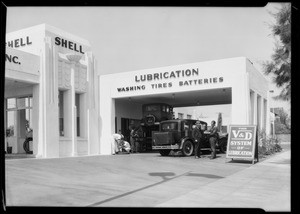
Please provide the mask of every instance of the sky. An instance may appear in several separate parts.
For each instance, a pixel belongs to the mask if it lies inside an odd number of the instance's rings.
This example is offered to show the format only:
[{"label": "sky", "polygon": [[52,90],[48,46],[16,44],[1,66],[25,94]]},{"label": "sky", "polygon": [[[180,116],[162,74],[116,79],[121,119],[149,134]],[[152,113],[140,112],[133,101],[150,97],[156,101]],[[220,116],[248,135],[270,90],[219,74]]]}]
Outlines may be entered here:
[{"label": "sky", "polygon": [[[275,44],[269,25],[275,21],[268,11],[274,11],[281,6],[277,3],[270,3],[264,7],[7,7],[7,33],[40,24],[45,23],[66,31],[89,41],[92,47],[92,51],[96,58],[99,75],[123,72],[167,66],[244,56],[251,60],[259,71],[262,71],[261,62],[271,59]],[[271,100],[272,107],[283,107],[290,113],[290,103]],[[274,96],[280,91],[270,82],[270,90],[274,90]],[[217,112],[219,107],[215,106],[214,112]]]}]

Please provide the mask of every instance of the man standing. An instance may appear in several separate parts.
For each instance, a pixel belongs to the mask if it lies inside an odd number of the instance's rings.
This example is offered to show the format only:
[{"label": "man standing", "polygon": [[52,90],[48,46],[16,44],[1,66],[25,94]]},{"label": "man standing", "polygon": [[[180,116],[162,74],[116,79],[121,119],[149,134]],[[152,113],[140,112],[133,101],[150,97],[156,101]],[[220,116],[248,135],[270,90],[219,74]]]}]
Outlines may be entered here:
[{"label": "man standing", "polygon": [[203,135],[201,128],[201,124],[200,121],[196,121],[195,125],[197,126],[193,129],[192,134],[193,139],[194,137],[195,145],[195,157],[196,159],[200,158],[201,152],[201,139]]},{"label": "man standing", "polygon": [[144,137],[143,136],[143,131],[141,126],[139,125],[134,131],[133,135],[134,141],[134,152],[138,153],[141,152],[140,138]]},{"label": "man standing", "polygon": [[135,136],[134,138],[135,132],[135,127],[130,127],[132,128],[130,134],[130,139],[131,151],[132,153],[136,151],[135,142]]},{"label": "man standing", "polygon": [[216,145],[218,132],[218,128],[214,125],[217,123],[213,120],[211,123],[211,127],[209,131],[210,133],[209,140],[211,148],[211,158],[209,159],[215,159],[216,157]]}]

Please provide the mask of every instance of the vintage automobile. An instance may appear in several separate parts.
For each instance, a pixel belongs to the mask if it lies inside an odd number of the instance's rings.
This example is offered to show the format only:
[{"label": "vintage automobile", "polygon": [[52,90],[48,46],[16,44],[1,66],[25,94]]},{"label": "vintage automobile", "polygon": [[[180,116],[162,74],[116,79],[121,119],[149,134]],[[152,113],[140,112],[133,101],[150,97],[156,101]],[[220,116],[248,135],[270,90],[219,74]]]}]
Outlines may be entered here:
[{"label": "vintage automobile", "polygon": [[[158,150],[162,156],[167,156],[171,150],[177,151],[181,151],[184,156],[190,156],[194,153],[195,143],[192,134],[193,127],[196,121],[191,119],[178,119],[174,120],[161,121],[159,128],[159,131],[154,131],[152,134],[152,150]],[[224,153],[226,152],[228,135],[227,133],[225,134],[219,134],[217,141],[216,149]],[[204,137],[202,143],[202,149],[206,149],[210,148],[209,139],[209,134],[206,132],[204,132]],[[207,123],[203,121],[200,121],[204,131],[205,127],[207,127]]]},{"label": "vintage automobile", "polygon": [[141,143],[142,147],[143,147],[142,151],[151,151],[152,149],[152,135],[153,131],[159,131],[159,126],[161,121],[163,121],[173,119],[173,108],[171,105],[164,103],[150,103],[148,104],[144,104],[142,107],[142,117],[141,124],[144,134],[144,138]]},{"label": "vintage automobile", "polygon": [[168,104],[164,103],[151,103],[149,104],[144,104],[142,107],[142,114],[143,118],[142,119],[142,123],[144,126],[148,126],[159,125],[160,122],[163,121],[168,120],[173,118],[173,107]]}]

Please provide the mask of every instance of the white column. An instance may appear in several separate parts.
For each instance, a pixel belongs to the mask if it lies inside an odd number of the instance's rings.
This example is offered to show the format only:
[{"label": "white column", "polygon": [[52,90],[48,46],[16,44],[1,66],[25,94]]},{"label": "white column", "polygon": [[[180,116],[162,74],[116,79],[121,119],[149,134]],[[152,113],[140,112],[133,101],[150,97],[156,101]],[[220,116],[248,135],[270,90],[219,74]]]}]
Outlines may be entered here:
[{"label": "white column", "polygon": [[266,132],[267,124],[267,112],[268,114],[267,109],[267,99],[264,99],[264,101],[263,99],[264,104],[263,108],[264,106],[263,111],[263,127]]},{"label": "white column", "polygon": [[74,79],[75,67],[75,62],[73,61],[71,61],[71,116],[71,130],[72,148],[72,156],[77,156],[77,146],[76,137],[77,139],[76,132],[76,114],[75,97],[75,83]]},{"label": "white column", "polygon": [[33,154],[39,157],[42,155],[42,151],[40,148],[39,144],[43,144],[42,143],[40,140],[40,132],[43,130],[40,128],[39,121],[40,121],[39,119],[41,116],[41,112],[39,106],[39,102],[40,94],[39,89],[40,91],[40,86],[38,83],[37,85],[33,85],[32,107],[32,117],[33,139]]},{"label": "white column", "polygon": [[47,36],[45,39],[45,50],[44,63],[45,61],[44,80],[43,85],[41,85],[45,90],[44,97],[45,95],[44,104],[44,116],[43,120],[45,127],[44,131],[45,135],[45,157],[59,157],[59,125],[58,120],[59,122],[58,105],[58,92],[57,69],[58,69],[56,55],[57,54],[56,47],[52,38]]},{"label": "white column", "polygon": [[258,113],[257,108],[257,94],[254,90],[253,92],[253,102],[254,100],[253,107],[253,124],[256,125],[257,125],[257,111]]},{"label": "white column", "polygon": [[257,122],[258,130],[261,130],[261,124],[262,126],[261,122],[261,118],[262,112],[261,105],[262,97],[259,95],[257,95]]},{"label": "white column", "polygon": [[261,101],[260,110],[261,108],[260,113],[261,111],[260,116],[260,130],[263,130],[264,128],[264,101],[263,97],[261,97]]},{"label": "white column", "polygon": [[267,103],[266,118],[266,134],[268,137],[271,133],[271,125],[270,110],[270,101],[271,97],[270,95],[270,91],[268,91],[267,94]]},{"label": "white column", "polygon": [[[46,94],[45,83],[46,79],[45,70],[46,69],[45,64],[45,56],[44,51],[42,48],[40,51],[40,82],[38,88],[34,87],[33,88],[33,97],[35,93],[38,97],[38,101],[39,102],[35,103],[36,99],[33,99],[33,106],[37,105],[38,113],[37,124],[38,122],[38,128],[37,130],[33,129],[33,139],[35,136],[35,132],[39,131],[38,132],[37,144],[36,153],[36,158],[39,158],[46,157],[46,128],[46,124],[45,122],[46,118],[45,114],[46,110]],[[35,152],[35,148],[33,145],[33,153]]]},{"label": "white column", "polygon": [[100,132],[100,154],[112,154],[111,147],[111,137],[114,132],[115,122],[115,100],[111,98],[110,93],[111,92],[103,89],[105,89],[109,88],[109,82],[105,81],[105,79],[100,79]]},{"label": "white column", "polygon": [[87,112],[88,112],[87,121],[87,125],[88,147],[88,155],[99,154],[99,146],[100,142],[99,135],[99,111],[98,107],[99,103],[98,98],[98,91],[99,93],[98,85],[99,81],[98,80],[98,76],[96,75],[97,71],[96,66],[96,62],[94,57],[91,52],[87,52],[86,56],[88,61],[87,69],[88,75],[87,73],[88,81],[88,92],[87,98],[88,108]]},{"label": "white column", "polygon": [[250,106],[251,110],[250,117],[250,124],[254,125],[252,124],[254,124],[253,118],[254,120],[254,93],[251,89],[250,91]]},{"label": "white column", "polygon": [[246,101],[245,99],[246,109],[246,124],[250,124],[251,118],[250,120],[251,114],[251,103],[250,92],[249,77],[249,73],[250,72],[246,71],[245,84],[245,97]]},{"label": "white column", "polygon": [[82,55],[72,54],[66,54],[67,59],[71,62],[71,116],[72,120],[71,125],[71,130],[72,148],[72,156],[76,156],[78,155],[77,146],[77,134],[76,119],[77,115],[75,100],[75,73],[76,65],[82,57]]},{"label": "white column", "polygon": [[249,123],[249,114],[248,116],[249,106],[249,87],[245,86],[247,82],[247,77],[246,73],[242,73],[241,75],[237,76],[234,82],[233,81],[232,92],[232,99],[231,112],[231,116],[232,118],[231,123],[235,125],[245,125]]}]

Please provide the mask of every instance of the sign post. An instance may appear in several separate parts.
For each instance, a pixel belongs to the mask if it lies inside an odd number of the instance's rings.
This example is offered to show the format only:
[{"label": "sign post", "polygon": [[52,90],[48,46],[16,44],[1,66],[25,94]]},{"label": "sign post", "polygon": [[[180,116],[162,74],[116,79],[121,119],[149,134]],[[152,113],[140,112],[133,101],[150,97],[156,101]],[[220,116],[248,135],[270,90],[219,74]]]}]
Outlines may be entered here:
[{"label": "sign post", "polygon": [[258,162],[258,147],[257,126],[255,125],[230,125],[229,128],[229,135],[227,147],[226,158],[237,159],[247,159],[252,160],[252,164],[254,164],[254,159],[256,158]]}]

